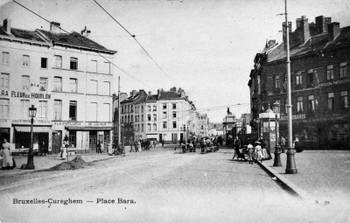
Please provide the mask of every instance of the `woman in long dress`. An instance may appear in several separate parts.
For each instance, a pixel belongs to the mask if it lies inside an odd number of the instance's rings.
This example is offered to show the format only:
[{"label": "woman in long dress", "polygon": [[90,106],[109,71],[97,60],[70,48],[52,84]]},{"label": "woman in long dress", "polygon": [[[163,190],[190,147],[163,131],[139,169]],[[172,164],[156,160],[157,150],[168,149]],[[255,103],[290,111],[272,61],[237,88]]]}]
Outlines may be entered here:
[{"label": "woman in long dress", "polygon": [[2,160],[2,169],[11,169],[15,167],[14,165],[13,158],[11,154],[10,147],[11,147],[9,143],[8,144],[7,139],[4,139],[4,142],[3,142],[0,154],[1,155],[3,159]]}]

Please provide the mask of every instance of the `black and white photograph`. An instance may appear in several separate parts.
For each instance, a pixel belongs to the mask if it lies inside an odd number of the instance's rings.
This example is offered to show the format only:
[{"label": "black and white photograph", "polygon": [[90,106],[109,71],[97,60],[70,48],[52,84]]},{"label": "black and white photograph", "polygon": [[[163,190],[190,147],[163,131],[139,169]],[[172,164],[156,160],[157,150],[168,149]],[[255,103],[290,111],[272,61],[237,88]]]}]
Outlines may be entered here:
[{"label": "black and white photograph", "polygon": [[246,223],[350,223],[350,0],[0,0],[0,223],[87,223],[91,222],[160,223]]}]

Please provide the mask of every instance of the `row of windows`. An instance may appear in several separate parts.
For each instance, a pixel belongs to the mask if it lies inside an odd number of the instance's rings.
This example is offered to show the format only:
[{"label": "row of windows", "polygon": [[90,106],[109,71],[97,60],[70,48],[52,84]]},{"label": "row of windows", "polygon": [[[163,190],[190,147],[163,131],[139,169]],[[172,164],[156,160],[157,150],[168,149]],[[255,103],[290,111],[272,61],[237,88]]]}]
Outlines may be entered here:
[{"label": "row of windows", "polygon": [[[3,89],[10,89],[9,74],[7,73],[1,73],[0,78],[0,88]],[[31,83],[30,82],[30,76],[28,75],[23,75],[22,74],[21,79],[22,90],[26,91],[30,90]],[[78,79],[76,78],[69,78],[68,86],[68,92],[78,92]],[[53,91],[62,92],[62,77],[55,76],[53,79]],[[93,94],[98,94],[98,81],[96,80],[91,79],[89,82],[88,93]],[[39,90],[42,91],[47,91],[48,89],[48,78],[46,77],[40,77],[39,80]],[[102,94],[105,95],[110,95],[110,82],[108,81],[103,81],[102,86]]]},{"label": "row of windows", "polygon": [[[306,78],[306,84],[309,88],[313,86],[315,81],[320,82],[319,77],[317,73],[315,75],[315,70],[313,69],[309,69],[306,74],[306,75],[303,74],[305,73],[300,71],[295,74],[295,86],[299,86],[303,85],[304,81],[304,78]],[[326,81],[331,81],[335,79],[335,76],[334,65],[328,65],[326,68],[326,72],[325,77]],[[348,72],[347,73],[348,67],[347,69],[348,63],[344,62],[339,64],[339,79],[343,79],[347,78]],[[286,81],[281,79],[281,78],[278,74],[274,78],[274,88],[278,88],[277,89],[282,87],[282,80],[284,85],[285,83],[286,85]]]},{"label": "row of windows", "polygon": [[[294,108],[294,112],[301,113],[305,112],[306,111],[311,112],[315,112],[319,106],[317,98],[313,95],[311,94],[306,97],[306,101],[307,103],[305,108],[305,104],[304,97],[302,96],[297,97],[295,102],[296,106]],[[333,92],[328,93],[327,96],[327,108],[330,112],[335,110],[335,100],[337,99],[342,109],[346,109],[349,108],[349,95],[348,91],[341,91],[337,98]],[[280,99],[276,101],[280,104]]]},{"label": "row of windows", "polygon": [[[122,114],[127,113],[134,112],[133,105],[125,105],[120,108],[122,108],[121,112]],[[135,112],[138,113],[143,113],[144,111],[144,106],[142,105],[140,106],[135,106]],[[147,111],[149,112],[153,111],[157,111],[157,106],[155,105],[147,105]],[[177,108],[177,104],[176,103],[172,103],[172,109],[176,109]],[[167,103],[163,103],[162,107],[163,109],[167,109]]]},{"label": "row of windows", "polygon": [[[37,106],[37,111],[36,118],[43,119],[48,119],[48,101],[43,100],[39,100],[39,103],[35,106]],[[9,118],[9,99],[0,99],[0,119]],[[62,100],[54,100],[53,112],[53,120],[62,120]],[[98,113],[98,102],[91,102],[89,106],[88,115],[88,121],[97,121]],[[73,120],[73,121],[77,120],[77,112],[78,110],[77,101],[69,100],[69,120]],[[28,113],[30,105],[30,100],[26,99],[21,100],[21,104],[22,118],[29,118]],[[101,111],[103,111],[102,117],[106,120],[103,121],[110,121],[110,103],[103,103]]]},{"label": "row of windows", "polygon": [[[106,61],[105,61],[101,64],[100,68],[97,60],[90,60],[90,62],[88,68],[89,71],[92,72],[108,73],[109,74],[111,73],[111,69],[110,62]],[[74,70],[78,70],[78,62],[79,62],[78,58],[74,57],[70,57],[69,60],[69,69]],[[1,55],[1,64],[5,65],[9,65],[10,63],[10,53],[8,52],[2,52]],[[63,67],[62,62],[62,56],[60,55],[55,55],[54,58],[54,67],[57,68],[61,68]],[[22,55],[22,66],[25,67],[29,67],[31,63],[30,55]],[[41,57],[40,64],[41,68],[48,68],[48,58],[45,57]]]},{"label": "row of windows", "polygon": [[[147,126],[146,131],[149,132],[153,131],[157,131],[157,125],[156,123],[150,124],[152,123],[147,123]],[[135,131],[138,132],[144,132],[144,124],[135,124],[134,127]],[[168,124],[165,120],[162,124],[163,129],[167,129],[168,128]],[[178,122],[174,121],[172,123],[172,128],[175,129],[177,128],[177,123]]]}]

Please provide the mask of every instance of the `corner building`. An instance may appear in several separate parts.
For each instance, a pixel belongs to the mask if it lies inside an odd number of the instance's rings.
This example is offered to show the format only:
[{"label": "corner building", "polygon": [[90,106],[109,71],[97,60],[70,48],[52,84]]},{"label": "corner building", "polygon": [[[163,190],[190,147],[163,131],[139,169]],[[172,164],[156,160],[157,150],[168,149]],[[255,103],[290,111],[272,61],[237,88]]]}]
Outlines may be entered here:
[{"label": "corner building", "polygon": [[33,104],[37,109],[37,114],[34,120],[34,149],[43,149],[52,152],[59,152],[65,137],[69,137],[70,145],[77,150],[84,151],[95,149],[98,141],[107,145],[111,141],[112,129],[112,97],[111,90],[114,86],[114,79],[110,64],[116,51],[109,50],[88,38],[89,31],[65,33],[61,31],[59,23],[54,22],[50,23],[50,31],[38,29],[32,31],[12,28],[9,20],[4,20],[3,25],[0,29],[1,76],[0,81],[0,137],[9,139],[10,143],[16,148],[30,148],[30,119],[28,115],[28,108]]}]

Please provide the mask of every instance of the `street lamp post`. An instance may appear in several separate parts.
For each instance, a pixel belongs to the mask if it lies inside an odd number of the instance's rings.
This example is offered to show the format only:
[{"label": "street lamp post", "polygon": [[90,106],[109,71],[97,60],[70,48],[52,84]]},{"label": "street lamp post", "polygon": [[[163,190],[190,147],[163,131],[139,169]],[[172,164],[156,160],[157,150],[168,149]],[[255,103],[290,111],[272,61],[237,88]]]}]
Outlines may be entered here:
[{"label": "street lamp post", "polygon": [[31,119],[30,136],[30,147],[28,152],[28,156],[27,163],[24,167],[24,169],[35,169],[33,157],[33,129],[34,117],[35,119],[37,109],[36,108],[33,104],[29,109],[29,116]]},{"label": "street lamp post", "polygon": [[292,149],[292,120],[291,89],[291,74],[290,59],[289,28],[288,22],[287,5],[287,0],[285,0],[285,19],[286,41],[286,59],[287,81],[287,91],[288,103],[287,107],[288,111],[288,144],[287,157],[287,161],[285,173],[290,174],[296,174],[297,172],[295,160],[295,151],[293,147]]},{"label": "street lamp post", "polygon": [[280,155],[281,153],[281,148],[278,142],[279,137],[278,136],[278,119],[279,107],[280,105],[278,101],[276,101],[273,105],[274,110],[275,114],[275,136],[276,140],[275,145],[274,157],[274,161],[273,166],[278,167],[278,166],[282,166],[281,161]]}]

